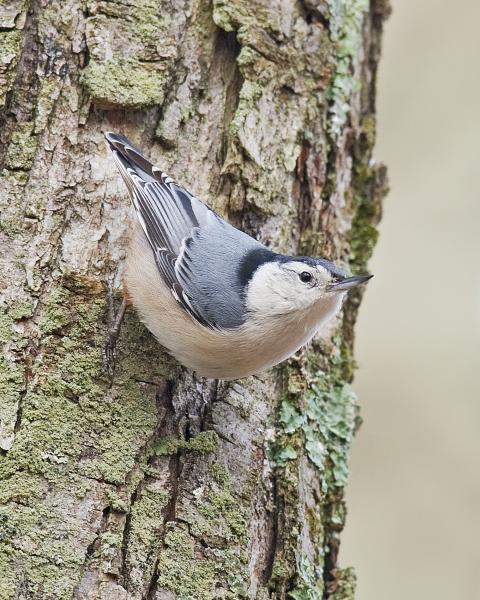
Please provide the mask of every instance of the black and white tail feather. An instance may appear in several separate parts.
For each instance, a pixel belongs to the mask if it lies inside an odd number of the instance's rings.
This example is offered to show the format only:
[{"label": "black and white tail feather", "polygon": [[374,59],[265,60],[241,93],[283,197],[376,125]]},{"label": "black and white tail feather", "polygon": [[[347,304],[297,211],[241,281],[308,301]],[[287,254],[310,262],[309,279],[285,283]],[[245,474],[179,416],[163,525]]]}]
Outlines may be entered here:
[{"label": "black and white tail feather", "polygon": [[140,150],[121,135],[109,132],[105,134],[116,163],[128,189],[139,222],[152,249],[155,261],[162,278],[179,304],[198,323],[213,329],[226,329],[239,326],[244,322],[245,310],[242,294],[235,274],[227,266],[240,263],[249,251],[264,247],[249,236],[231,226],[188,191],[144,158]]}]

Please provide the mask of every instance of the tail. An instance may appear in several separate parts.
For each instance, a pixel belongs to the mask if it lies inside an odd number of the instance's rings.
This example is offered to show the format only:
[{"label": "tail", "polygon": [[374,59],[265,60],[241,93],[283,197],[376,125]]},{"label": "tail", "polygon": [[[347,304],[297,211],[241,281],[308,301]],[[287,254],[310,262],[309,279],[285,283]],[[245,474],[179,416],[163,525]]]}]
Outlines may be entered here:
[{"label": "tail", "polygon": [[142,181],[146,183],[154,181],[162,183],[173,183],[172,179],[144,157],[141,150],[129,141],[125,136],[111,132],[106,132],[105,136],[118,168],[130,192],[133,196],[132,175],[138,176]]}]

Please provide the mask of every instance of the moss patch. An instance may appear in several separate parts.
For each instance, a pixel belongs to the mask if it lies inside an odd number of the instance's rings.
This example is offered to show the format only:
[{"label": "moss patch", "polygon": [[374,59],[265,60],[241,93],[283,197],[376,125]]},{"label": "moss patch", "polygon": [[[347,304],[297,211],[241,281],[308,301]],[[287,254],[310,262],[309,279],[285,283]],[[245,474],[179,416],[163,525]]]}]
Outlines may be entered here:
[{"label": "moss patch", "polygon": [[130,588],[141,591],[148,585],[155,567],[156,559],[162,543],[162,536],[164,524],[164,511],[169,499],[168,491],[157,488],[153,483],[141,490],[132,507],[128,529],[128,542],[125,559],[128,570]]},{"label": "moss patch", "polygon": [[12,137],[7,152],[5,160],[5,165],[8,169],[15,170],[28,170],[32,165],[37,147],[38,139],[33,133],[34,124],[31,122],[22,122],[17,124],[13,132]]},{"label": "moss patch", "polygon": [[181,450],[205,453],[210,453],[215,451],[218,446],[218,435],[213,431],[204,431],[206,432],[201,432],[189,440],[186,440],[182,438],[166,437],[161,439],[156,445],[154,451],[157,456],[165,456],[172,455]]},{"label": "moss patch", "polygon": [[353,91],[361,83],[352,76],[352,62],[358,53],[362,40],[362,31],[363,21],[369,6],[368,0],[328,0],[330,19],[330,35],[335,47],[335,70],[328,94],[330,105],[329,132],[333,140],[337,140],[347,120],[350,109],[350,101]]},{"label": "moss patch", "polygon": [[334,582],[331,586],[329,598],[332,600],[353,600],[355,596],[356,576],[353,568],[350,567],[345,569],[340,569],[335,572],[335,578]]},{"label": "moss patch", "polygon": [[[283,530],[297,533],[283,539],[282,552],[278,553],[273,566],[272,581],[278,590],[287,589],[290,597],[299,600],[314,600],[322,596],[325,588],[324,573],[325,561],[334,535],[343,528],[345,517],[343,491],[348,475],[348,452],[358,421],[358,409],[354,393],[345,380],[351,369],[349,353],[343,354],[341,348],[346,348],[340,336],[334,338],[335,346],[327,348],[315,347],[313,352],[306,353],[301,374],[296,364],[283,366],[285,393],[279,407],[279,432],[270,445],[270,457],[279,472],[277,492],[284,501],[280,522]],[[317,473],[321,496],[316,510],[301,508],[304,500],[297,495],[302,475],[306,470],[301,461],[305,455]],[[307,535],[315,549],[314,555],[307,555],[301,548],[301,535]],[[299,528],[306,528],[303,534]]]},{"label": "moss patch", "polygon": [[20,55],[22,43],[22,32],[17,30],[2,32],[0,39],[0,107],[5,105],[6,96],[12,85],[15,75],[15,71]]},{"label": "moss patch", "polygon": [[166,81],[165,74],[138,62],[133,59],[114,59],[101,63],[92,60],[82,74],[82,82],[95,102],[104,107],[121,106],[134,109],[146,107],[162,103],[164,96],[164,88]]},{"label": "moss patch", "polygon": [[280,421],[284,434],[273,446],[273,458],[282,465],[287,461],[296,459],[302,446],[310,460],[321,472],[323,489],[326,493],[331,485],[342,487],[346,484],[348,475],[347,459],[349,447],[355,430],[357,407],[356,397],[349,384],[337,383],[331,374],[318,373],[312,381],[299,403],[298,397],[290,395],[283,400],[280,406]]},{"label": "moss patch", "polygon": [[[91,541],[86,536],[90,530],[82,521],[84,513],[68,512],[69,502],[77,503],[92,486],[125,484],[134,465],[146,465],[150,451],[149,442],[157,424],[157,416],[154,392],[149,394],[132,378],[124,382],[120,393],[110,386],[102,371],[100,350],[104,337],[102,322],[105,311],[105,300],[79,282],[65,281],[65,285],[53,289],[43,300],[38,323],[40,340],[32,366],[29,384],[22,401],[22,419],[12,447],[0,463],[1,497],[0,522],[7,537],[0,546],[0,562],[9,565],[4,572],[24,570],[14,578],[22,577],[36,596],[46,595],[53,600],[70,598],[78,576],[78,568],[85,560],[85,549]],[[103,570],[109,571],[117,559],[121,540],[121,532],[109,529],[100,540],[98,550]],[[136,372],[146,368],[144,351],[131,343],[129,368]],[[24,302],[13,307],[13,317],[22,318],[31,314],[31,304]],[[12,314],[7,314],[0,323],[3,338],[8,338],[13,322]],[[155,367],[162,368],[161,351],[158,347],[151,355],[153,365],[150,375],[154,377]],[[8,381],[13,394],[17,394],[23,379],[9,375]],[[113,509],[120,513],[128,506],[111,496],[108,500]],[[8,580],[0,583],[0,597],[8,597]]]},{"label": "moss patch", "polygon": [[229,472],[225,465],[219,462],[213,462],[210,468],[212,479],[208,478],[193,492],[193,501],[184,501],[178,511],[179,522],[167,523],[167,532],[165,538],[165,549],[161,552],[158,567],[158,588],[171,591],[179,598],[197,600],[209,600],[216,597],[234,600],[247,597],[248,578],[247,521],[242,506],[235,497]]},{"label": "moss patch", "polygon": [[32,304],[26,300],[22,300],[0,309],[0,343],[4,347],[0,359],[0,387],[1,391],[0,406],[0,449],[9,450],[14,442],[14,429],[17,417],[19,405],[25,386],[23,365],[15,360],[16,356],[21,357],[23,350],[27,344],[28,340],[15,329],[15,322],[29,316],[32,310]]},{"label": "moss patch", "polygon": [[215,559],[197,560],[194,541],[183,526],[172,523],[168,532],[165,537],[165,549],[162,553],[158,567],[159,578],[157,583],[159,587],[176,593],[178,598],[202,600],[209,600],[213,597],[215,566]]}]

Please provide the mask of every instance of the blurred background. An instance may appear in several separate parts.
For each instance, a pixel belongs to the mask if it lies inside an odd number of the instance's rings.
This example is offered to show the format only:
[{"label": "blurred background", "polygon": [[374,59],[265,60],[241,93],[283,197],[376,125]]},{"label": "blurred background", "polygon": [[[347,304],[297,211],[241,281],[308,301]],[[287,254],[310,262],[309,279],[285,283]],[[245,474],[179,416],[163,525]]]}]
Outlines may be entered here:
[{"label": "blurred background", "polygon": [[357,331],[356,351],[359,367],[354,384],[362,406],[363,425],[356,438],[351,457],[351,479],[346,493],[349,513],[342,543],[341,565],[356,565],[359,600],[412,600],[427,598],[437,600],[480,600],[480,127],[480,2],[473,0],[393,0],[393,13],[386,25],[378,89],[378,127],[376,157],[389,165],[391,191],[386,200],[380,240],[370,265],[374,276],[362,304]]}]

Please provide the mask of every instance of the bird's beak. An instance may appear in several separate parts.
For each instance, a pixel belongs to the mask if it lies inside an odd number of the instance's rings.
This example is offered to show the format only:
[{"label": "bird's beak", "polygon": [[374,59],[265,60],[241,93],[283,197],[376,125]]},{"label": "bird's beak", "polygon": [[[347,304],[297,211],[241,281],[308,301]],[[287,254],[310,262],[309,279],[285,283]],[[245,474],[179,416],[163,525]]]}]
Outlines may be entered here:
[{"label": "bird's beak", "polygon": [[373,275],[359,275],[355,276],[349,277],[335,283],[329,285],[327,288],[328,291],[340,292],[341,291],[347,291],[354,287],[367,281],[373,277]]}]

